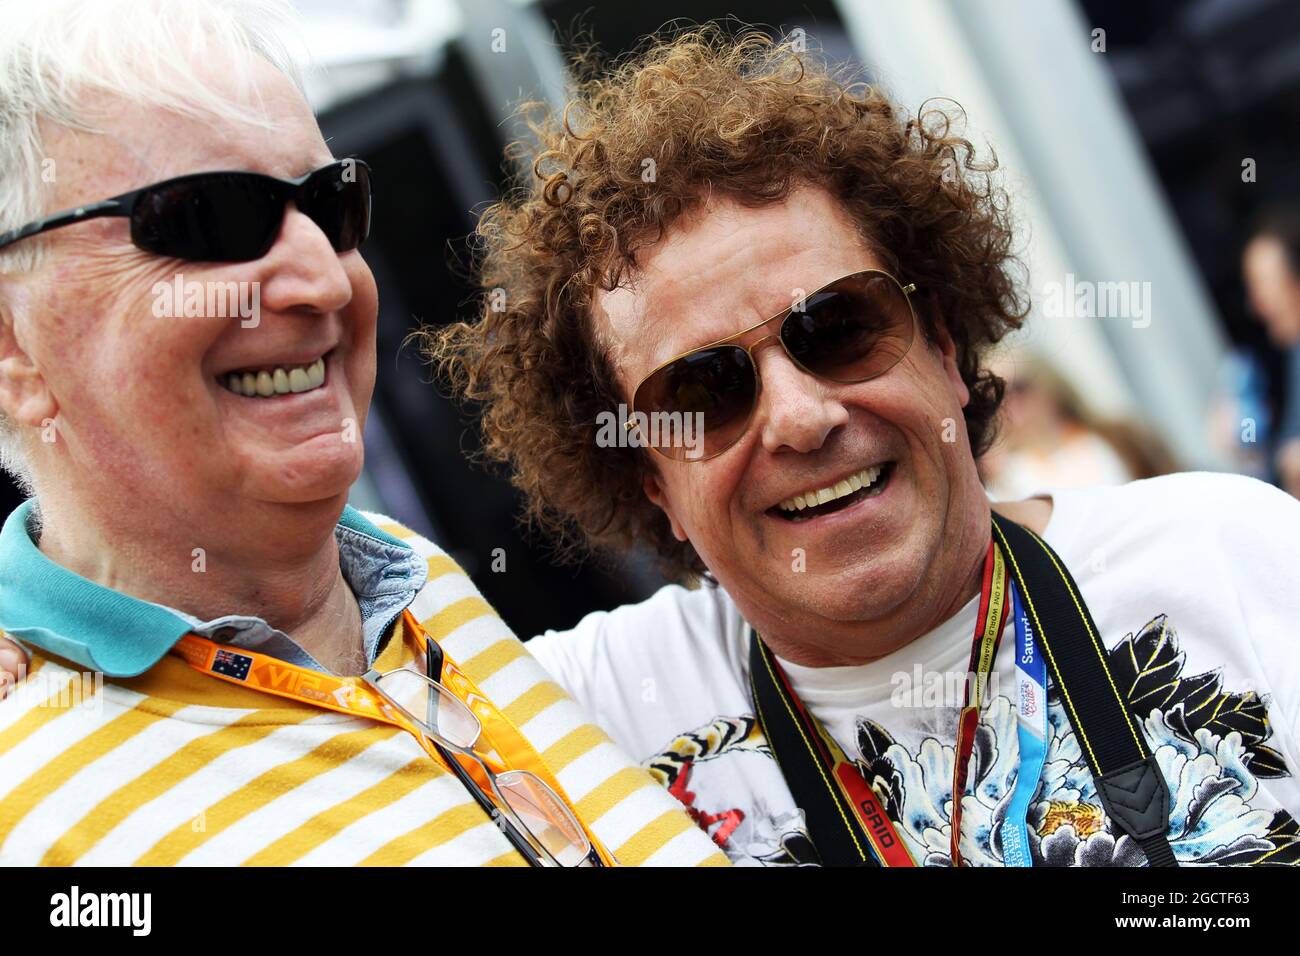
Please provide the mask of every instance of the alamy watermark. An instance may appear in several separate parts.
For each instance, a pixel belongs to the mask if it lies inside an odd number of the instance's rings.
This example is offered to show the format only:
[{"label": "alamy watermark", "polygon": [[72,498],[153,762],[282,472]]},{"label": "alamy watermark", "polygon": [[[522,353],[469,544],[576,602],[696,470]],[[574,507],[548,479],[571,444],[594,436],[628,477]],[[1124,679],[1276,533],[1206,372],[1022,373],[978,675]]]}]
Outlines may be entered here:
[{"label": "alamy watermark", "polygon": [[103,708],[104,673],[100,671],[70,673],[66,671],[53,672],[49,669],[42,668],[14,687],[6,700],[25,701],[34,708],[66,710],[78,710],[88,714],[99,714]]},{"label": "alamy watermark", "polygon": [[1044,285],[1043,315],[1052,318],[1115,318],[1132,320],[1132,328],[1146,328],[1151,324],[1152,308],[1151,282],[1133,281],[1097,282],[1077,279],[1073,273],[1066,273],[1064,282],[1051,281]]},{"label": "alamy watermark", "polygon": [[50,925],[56,927],[119,927],[131,929],[134,937],[147,936],[151,933],[152,894],[147,892],[81,892],[79,885],[73,885],[67,893],[55,893],[50,899]]},{"label": "alamy watermark", "polygon": [[686,448],[686,459],[699,459],[703,454],[704,413],[700,412],[628,412],[626,404],[620,403],[616,411],[601,411],[596,418],[597,429],[596,444],[602,448],[622,447]]},{"label": "alamy watermark", "polygon": [[[975,688],[979,674],[963,671],[941,671],[924,668],[917,662],[911,671],[896,671],[891,678],[892,688],[890,698],[891,705],[897,708],[961,708],[967,704],[967,687]],[[993,671],[986,675],[981,700],[998,696],[998,673]]]},{"label": "alamy watermark", "polygon": [[260,323],[260,282],[208,281],[186,280],[183,274],[178,273],[172,282],[156,282],[151,289],[154,297],[151,313],[159,318],[239,318],[241,328],[256,328]]}]

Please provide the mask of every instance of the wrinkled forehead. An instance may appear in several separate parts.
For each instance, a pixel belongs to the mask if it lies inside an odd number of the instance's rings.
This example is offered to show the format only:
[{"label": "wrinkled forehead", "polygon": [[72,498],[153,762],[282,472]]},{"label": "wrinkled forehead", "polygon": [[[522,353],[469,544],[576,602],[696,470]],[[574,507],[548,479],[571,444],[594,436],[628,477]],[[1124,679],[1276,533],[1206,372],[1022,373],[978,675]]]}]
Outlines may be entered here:
[{"label": "wrinkled forehead", "polygon": [[594,291],[590,310],[597,341],[603,345],[625,389],[631,390],[643,376],[674,356],[727,337],[789,309],[799,298],[847,274],[882,265],[848,214],[823,190],[807,188],[794,191],[785,201],[751,208],[726,198],[716,199],[673,224],[655,245],[638,256],[637,267],[626,271],[617,289]]},{"label": "wrinkled forehead", "polygon": [[41,144],[53,170],[53,207],[60,208],[104,198],[177,176],[212,170],[250,170],[289,179],[328,162],[332,157],[309,106],[293,81],[261,57],[247,53],[242,59],[243,76],[238,86],[230,79],[230,65],[206,64],[196,68],[213,95],[212,104],[187,113],[140,103],[112,94],[88,91],[78,99],[90,130],[70,128],[42,119]]}]

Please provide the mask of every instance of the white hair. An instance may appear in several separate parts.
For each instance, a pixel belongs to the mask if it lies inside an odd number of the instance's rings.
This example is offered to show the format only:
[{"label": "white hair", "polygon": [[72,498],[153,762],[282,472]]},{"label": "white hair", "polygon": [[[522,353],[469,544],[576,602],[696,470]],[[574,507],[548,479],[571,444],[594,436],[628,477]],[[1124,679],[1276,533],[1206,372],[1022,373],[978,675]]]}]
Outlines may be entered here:
[{"label": "white hair", "polygon": [[[42,152],[40,121],[94,133],[97,129],[85,94],[107,94],[128,104],[200,117],[219,115],[264,128],[270,126],[247,72],[237,67],[229,72],[235,88],[230,92],[214,90],[195,65],[216,61],[236,64],[249,55],[261,56],[303,90],[299,61],[305,58],[302,50],[289,44],[302,34],[299,18],[287,0],[0,0],[0,191],[0,233],[15,229],[56,210],[46,210],[52,166]],[[0,463],[30,494],[31,481],[18,425],[0,413]],[[0,278],[37,269],[43,259],[44,243],[35,236],[0,252]]]}]

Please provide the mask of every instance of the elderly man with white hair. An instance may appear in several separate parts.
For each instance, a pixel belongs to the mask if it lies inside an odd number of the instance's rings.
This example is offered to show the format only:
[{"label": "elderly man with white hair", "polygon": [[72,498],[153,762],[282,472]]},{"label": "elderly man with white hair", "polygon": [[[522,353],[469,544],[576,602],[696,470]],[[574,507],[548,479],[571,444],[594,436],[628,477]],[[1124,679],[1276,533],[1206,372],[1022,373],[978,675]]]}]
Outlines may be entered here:
[{"label": "elderly man with white hair", "polygon": [[[369,228],[371,172],[361,160],[333,157],[304,98],[294,62],[281,40],[292,11],[269,0],[0,0],[0,392],[6,467],[21,474],[32,496],[0,531],[0,628],[33,654],[25,679],[0,704],[0,864],[452,863],[553,865],[720,862],[712,844],[646,774],[631,765],[541,671],[444,552],[388,520],[346,507],[347,491],[363,467],[362,434],[375,378],[376,283],[359,250]],[[212,316],[207,292],[216,289],[255,309]]]}]

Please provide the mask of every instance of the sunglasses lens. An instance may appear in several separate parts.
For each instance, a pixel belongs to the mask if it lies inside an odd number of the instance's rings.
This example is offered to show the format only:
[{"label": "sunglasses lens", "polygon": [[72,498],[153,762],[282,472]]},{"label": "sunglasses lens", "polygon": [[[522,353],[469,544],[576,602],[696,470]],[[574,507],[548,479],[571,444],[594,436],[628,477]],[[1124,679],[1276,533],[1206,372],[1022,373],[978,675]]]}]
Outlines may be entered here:
[{"label": "sunglasses lens", "polygon": [[914,328],[911,306],[905,292],[892,277],[879,272],[865,272],[841,280],[809,297],[803,309],[791,312],[782,325],[781,338],[791,356],[811,373],[835,382],[859,382],[884,374],[900,361],[910,347]]},{"label": "sunglasses lens", "polygon": [[[248,173],[215,173],[188,177],[145,190],[137,201],[132,218],[132,240],[140,249],[189,261],[236,262],[255,260],[266,254],[274,243],[283,221],[288,188],[267,177]],[[297,199],[301,211],[315,222],[338,252],[357,249],[369,234],[371,207],[371,181],[369,168],[359,161],[348,160],[326,166],[307,179]]]},{"label": "sunglasses lens", "polygon": [[283,217],[284,203],[273,182],[253,174],[230,173],[196,176],[150,188],[139,197],[132,218],[132,240],[138,247],[162,255],[193,261],[226,262],[252,260],[264,255],[274,241]]},{"label": "sunglasses lens", "polygon": [[572,814],[556,794],[538,777],[527,771],[508,771],[497,776],[497,785],[508,806],[527,830],[555,859],[562,866],[577,866],[590,851],[590,842]]},{"label": "sunglasses lens", "polygon": [[371,182],[369,169],[364,163],[348,160],[329,166],[313,175],[305,185],[300,202],[302,211],[316,223],[330,240],[335,250],[341,252],[357,249],[368,236],[370,225],[371,201]]},{"label": "sunglasses lens", "polygon": [[735,441],[746,426],[756,398],[757,382],[754,368],[746,351],[738,346],[726,345],[703,349],[680,358],[659,370],[641,384],[634,399],[634,410],[644,416],[645,421],[637,423],[642,429],[642,443],[673,459],[697,459],[714,455]]}]

